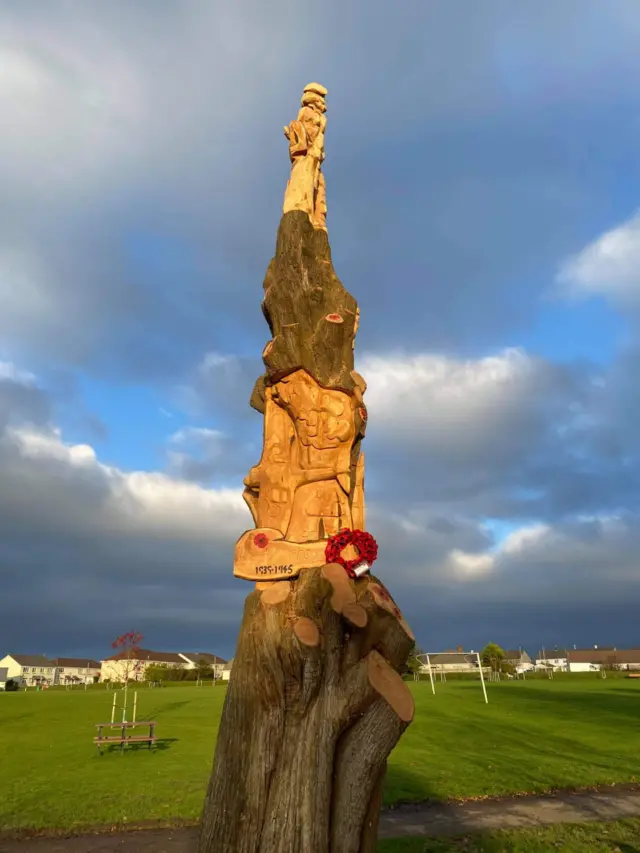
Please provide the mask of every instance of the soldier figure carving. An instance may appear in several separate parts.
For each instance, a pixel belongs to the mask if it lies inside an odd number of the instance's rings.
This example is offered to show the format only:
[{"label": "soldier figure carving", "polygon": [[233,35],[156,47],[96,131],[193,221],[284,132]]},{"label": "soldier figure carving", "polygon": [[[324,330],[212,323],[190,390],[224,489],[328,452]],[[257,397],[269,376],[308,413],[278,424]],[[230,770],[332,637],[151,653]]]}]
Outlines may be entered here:
[{"label": "soldier figure carving", "polygon": [[324,134],[326,126],[326,88],[316,83],[310,83],[305,87],[301,101],[302,106],[296,119],[283,129],[289,143],[289,153],[292,164],[291,175],[286,188],[283,209],[283,214],[296,209],[307,212],[314,227],[326,231],[326,189],[321,167],[325,155],[324,148]]}]

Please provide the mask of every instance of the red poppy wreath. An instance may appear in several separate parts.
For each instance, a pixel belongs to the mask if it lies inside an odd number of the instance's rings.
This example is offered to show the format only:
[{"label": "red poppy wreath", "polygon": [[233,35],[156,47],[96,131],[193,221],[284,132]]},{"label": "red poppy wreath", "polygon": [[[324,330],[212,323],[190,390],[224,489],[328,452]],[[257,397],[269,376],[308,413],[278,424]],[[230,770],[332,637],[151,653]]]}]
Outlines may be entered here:
[{"label": "red poppy wreath", "polygon": [[[377,557],[378,547],[376,542],[371,534],[358,530],[350,530],[345,528],[329,538],[325,551],[325,558],[328,563],[336,563],[342,566],[350,577],[355,578],[367,572]],[[358,557],[348,560],[342,557],[342,551],[349,545],[353,545],[358,552]]]}]

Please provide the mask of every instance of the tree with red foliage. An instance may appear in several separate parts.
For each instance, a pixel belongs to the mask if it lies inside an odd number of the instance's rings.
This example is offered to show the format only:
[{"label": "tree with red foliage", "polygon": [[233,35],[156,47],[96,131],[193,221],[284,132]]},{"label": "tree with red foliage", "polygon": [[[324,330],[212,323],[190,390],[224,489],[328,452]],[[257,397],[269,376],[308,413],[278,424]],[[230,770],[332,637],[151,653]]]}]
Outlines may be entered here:
[{"label": "tree with red foliage", "polygon": [[140,632],[134,631],[129,631],[119,636],[111,643],[112,647],[117,650],[117,658],[119,675],[123,677],[124,683],[124,690],[123,715],[126,714],[128,683],[130,679],[137,680],[138,674],[143,668],[144,664],[139,658],[140,648],[140,644],[144,638]]}]

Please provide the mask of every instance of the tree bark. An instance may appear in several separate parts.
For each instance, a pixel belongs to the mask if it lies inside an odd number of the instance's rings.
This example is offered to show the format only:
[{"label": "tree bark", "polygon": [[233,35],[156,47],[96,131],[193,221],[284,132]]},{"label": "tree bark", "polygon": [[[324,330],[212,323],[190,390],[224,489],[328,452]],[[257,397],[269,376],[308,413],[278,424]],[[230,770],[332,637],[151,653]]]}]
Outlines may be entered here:
[{"label": "tree bark", "polygon": [[374,853],[386,758],[413,717],[413,698],[399,674],[414,643],[411,632],[378,580],[371,575],[352,581],[340,566],[330,565],[303,572],[297,580],[266,583],[247,596],[238,646],[222,716],[212,773],[204,807],[199,853]]}]

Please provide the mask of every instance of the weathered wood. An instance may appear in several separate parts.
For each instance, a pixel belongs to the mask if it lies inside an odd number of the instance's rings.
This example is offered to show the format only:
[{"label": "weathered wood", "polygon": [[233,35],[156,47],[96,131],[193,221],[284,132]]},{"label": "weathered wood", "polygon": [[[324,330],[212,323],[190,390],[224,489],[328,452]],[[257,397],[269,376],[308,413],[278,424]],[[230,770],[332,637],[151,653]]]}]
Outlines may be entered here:
[{"label": "weathered wood", "polygon": [[[401,669],[413,644],[395,616],[379,606],[368,588],[376,581],[367,577],[352,582],[342,573],[357,605],[367,614],[366,626],[360,629],[347,622],[333,607],[335,588],[320,568],[304,572],[295,582],[276,582],[293,588],[283,601],[264,607],[261,600],[266,591],[255,590],[247,598],[236,656],[225,702],[203,818],[199,853],[360,853],[373,848],[360,845],[377,822],[380,786],[387,756],[409,723],[407,709],[412,709],[411,693],[397,674],[398,684],[370,677],[371,665],[377,672],[383,659],[392,674]],[[296,625],[307,619],[316,627],[321,644],[309,645],[297,636]],[[392,706],[400,706],[404,720]]]},{"label": "weathered wood", "polygon": [[354,341],[357,328],[358,305],[339,280],[334,270],[327,233],[313,228],[306,214],[295,211],[283,215],[279,228],[275,256],[268,268],[264,283],[263,311],[273,336],[262,356],[267,368],[266,381],[272,384],[293,371],[303,368],[325,388],[352,392],[356,384],[354,377]]}]

